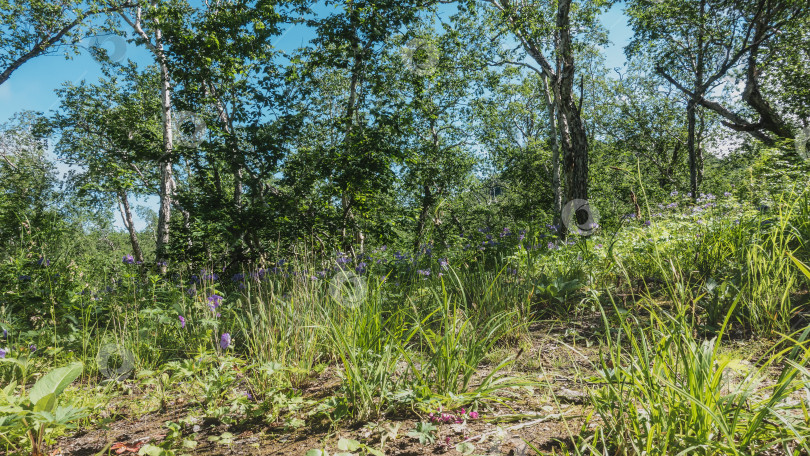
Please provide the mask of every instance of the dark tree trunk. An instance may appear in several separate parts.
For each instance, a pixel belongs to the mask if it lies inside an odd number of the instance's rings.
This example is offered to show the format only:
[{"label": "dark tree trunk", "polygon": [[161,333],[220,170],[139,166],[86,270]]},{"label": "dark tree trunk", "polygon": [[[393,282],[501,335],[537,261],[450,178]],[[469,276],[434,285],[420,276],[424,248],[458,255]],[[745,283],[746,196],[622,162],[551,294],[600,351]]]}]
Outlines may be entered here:
[{"label": "dark tree trunk", "polygon": [[697,156],[696,133],[696,111],[697,107],[695,101],[689,100],[687,108],[688,132],[687,144],[690,175],[690,189],[693,199],[697,199],[698,185],[698,163]]},{"label": "dark tree trunk", "polygon": [[[704,66],[706,49],[705,48],[703,27],[702,26],[697,29],[697,53],[695,61],[695,79],[693,92],[694,96],[690,97],[687,104],[687,114],[688,132],[687,145],[689,161],[690,175],[690,188],[693,200],[697,200],[702,176],[702,154],[701,147],[697,133],[697,120],[698,98],[702,98],[704,87]],[[701,0],[700,7],[700,11],[701,17],[705,14],[706,2]]]},{"label": "dark tree trunk", "polygon": [[568,201],[588,198],[588,181],[589,177],[588,160],[589,149],[587,135],[581,116],[581,111],[576,105],[573,90],[574,86],[575,64],[570,18],[571,0],[560,0],[558,4],[557,19],[557,25],[559,36],[557,50],[560,64],[558,79],[560,121],[564,168],[566,180],[566,195]]},{"label": "dark tree trunk", "polygon": [[433,193],[432,193],[429,185],[423,185],[423,194],[421,207],[414,238],[413,249],[414,253],[418,252],[420,243],[423,235],[425,226],[429,215],[430,209],[435,203],[435,198]]},{"label": "dark tree trunk", "polygon": [[212,82],[207,82],[203,85],[208,96],[214,99],[220,121],[226,134],[228,134],[227,143],[230,154],[228,159],[233,177],[233,203],[234,218],[237,223],[234,223],[235,229],[231,234],[237,242],[238,247],[231,252],[232,260],[236,258],[242,250],[242,246],[245,245],[245,231],[242,226],[243,220],[242,220],[244,209],[243,199],[244,191],[244,173],[243,158],[239,149],[232,118],[229,114],[220,94]]},{"label": "dark tree trunk", "polygon": [[138,263],[143,263],[144,259],[135,228],[134,229],[133,219],[127,193],[122,190],[117,191],[120,204],[119,209],[120,209],[124,225],[128,231],[134,258]]}]

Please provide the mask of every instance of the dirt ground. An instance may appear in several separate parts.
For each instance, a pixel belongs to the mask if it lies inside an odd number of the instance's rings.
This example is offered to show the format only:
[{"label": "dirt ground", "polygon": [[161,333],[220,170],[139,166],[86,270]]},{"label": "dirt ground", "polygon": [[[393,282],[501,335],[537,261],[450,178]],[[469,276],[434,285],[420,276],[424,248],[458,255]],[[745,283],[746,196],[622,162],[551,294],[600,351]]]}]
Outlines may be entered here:
[{"label": "dirt ground", "polygon": [[[407,435],[421,419],[414,414],[401,417],[387,417],[376,424],[398,427],[397,438],[386,442],[384,449],[386,455],[410,456],[439,454],[458,455],[455,445],[465,440],[475,446],[474,454],[501,455],[535,455],[527,443],[546,453],[558,449],[585,428],[595,426],[596,418],[586,421],[590,411],[587,395],[600,356],[596,334],[602,322],[595,318],[578,318],[578,323],[540,322],[530,329],[530,341],[524,341],[517,360],[506,374],[536,380],[540,386],[530,390],[504,390],[502,401],[481,412],[480,419],[461,424],[438,424],[435,442],[423,445],[415,438]],[[209,456],[228,455],[303,455],[310,449],[325,448],[333,455],[336,451],[339,438],[354,439],[380,449],[378,434],[371,431],[368,423],[343,423],[338,430],[312,423],[294,430],[278,425],[246,421],[230,426],[218,422],[199,419],[192,425],[184,426],[183,437],[192,436],[199,446],[188,450],[175,450],[177,454]],[[106,414],[112,417],[105,428],[82,429],[72,436],[60,440],[53,448],[52,456],[91,456],[99,454],[136,454],[140,443],[159,443],[166,437],[166,422],[178,422],[193,410],[193,406],[181,399],[168,403],[166,411],[141,414],[129,406],[135,401],[151,399],[135,395],[120,398],[109,405]],[[304,393],[310,397],[321,397],[335,387],[335,376],[327,370],[324,378]],[[513,355],[516,349],[504,349],[504,353],[492,353],[493,360],[503,360],[510,350]],[[211,441],[226,432],[232,434],[229,442]],[[738,342],[744,351],[755,349],[744,342]],[[104,449],[116,444],[117,449]]]}]

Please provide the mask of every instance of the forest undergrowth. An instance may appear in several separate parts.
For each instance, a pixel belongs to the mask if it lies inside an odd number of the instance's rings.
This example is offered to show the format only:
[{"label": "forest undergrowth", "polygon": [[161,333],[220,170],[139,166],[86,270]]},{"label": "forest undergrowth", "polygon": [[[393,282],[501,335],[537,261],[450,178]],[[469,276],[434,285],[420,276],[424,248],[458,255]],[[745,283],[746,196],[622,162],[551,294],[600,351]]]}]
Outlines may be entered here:
[{"label": "forest undergrowth", "polygon": [[0,311],[0,447],[8,454],[146,454],[150,455],[279,454],[325,455],[458,454],[708,455],[810,454],[809,321],[807,298],[810,207],[807,193],[786,193],[770,208],[755,207],[731,196],[702,195],[696,204],[674,192],[670,201],[648,207],[642,220],[631,214],[612,230],[600,228],[593,236],[559,236],[560,227],[481,226],[441,247],[427,243],[414,252],[381,245],[362,253],[322,252],[305,243],[267,263],[231,265],[170,264],[165,274],[124,255],[93,262],[71,243],[53,244],[31,231],[24,246],[0,268],[3,293]]}]

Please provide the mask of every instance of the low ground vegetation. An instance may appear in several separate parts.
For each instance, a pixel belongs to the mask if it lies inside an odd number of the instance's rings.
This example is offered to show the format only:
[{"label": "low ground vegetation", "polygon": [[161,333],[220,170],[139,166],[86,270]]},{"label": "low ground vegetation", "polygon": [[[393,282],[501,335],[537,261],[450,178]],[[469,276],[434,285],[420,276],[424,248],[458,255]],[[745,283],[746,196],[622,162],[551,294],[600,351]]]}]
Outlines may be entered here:
[{"label": "low ground vegetation", "polygon": [[644,221],[628,215],[616,228],[585,237],[559,237],[557,227],[483,226],[445,246],[426,244],[413,254],[382,245],[364,254],[314,254],[303,247],[270,263],[235,267],[174,265],[163,275],[125,255],[103,264],[88,264],[41,243],[32,233],[29,246],[1,266],[3,283],[0,418],[1,445],[7,454],[371,454],[633,454],[810,454],[807,281],[808,201],[806,193],[785,193],[772,208],[762,210],[731,196],[703,195],[695,205],[673,193],[671,201],[651,206]]}]

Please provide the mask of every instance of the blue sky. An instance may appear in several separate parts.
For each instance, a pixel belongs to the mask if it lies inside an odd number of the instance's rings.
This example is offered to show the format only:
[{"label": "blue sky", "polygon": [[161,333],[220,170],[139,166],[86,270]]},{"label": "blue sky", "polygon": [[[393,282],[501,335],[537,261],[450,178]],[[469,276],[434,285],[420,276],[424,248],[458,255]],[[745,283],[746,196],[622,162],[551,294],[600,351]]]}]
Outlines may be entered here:
[{"label": "blue sky", "polygon": [[[26,63],[11,76],[9,80],[0,86],[0,123],[4,123],[17,112],[25,110],[47,112],[58,107],[58,98],[54,91],[66,82],[78,83],[83,80],[94,83],[101,76],[100,65],[84,50],[68,60],[62,55],[53,55],[38,57]],[[603,24],[608,31],[611,44],[604,50],[607,68],[622,67],[625,62],[623,49],[633,34],[627,24],[627,19],[623,12],[623,5],[619,3],[601,17]],[[147,51],[116,37],[97,37],[95,43],[104,47],[113,58],[130,59],[141,64],[149,64],[153,61]],[[312,36],[311,31],[301,26],[288,29],[275,43],[276,47],[285,50],[290,50],[303,46]],[[153,208],[157,205],[154,199],[139,202]],[[140,230],[144,225],[143,220],[137,220],[136,225]],[[116,218],[116,226],[123,228],[120,218]],[[94,42],[89,40],[83,44],[88,48]]]}]

